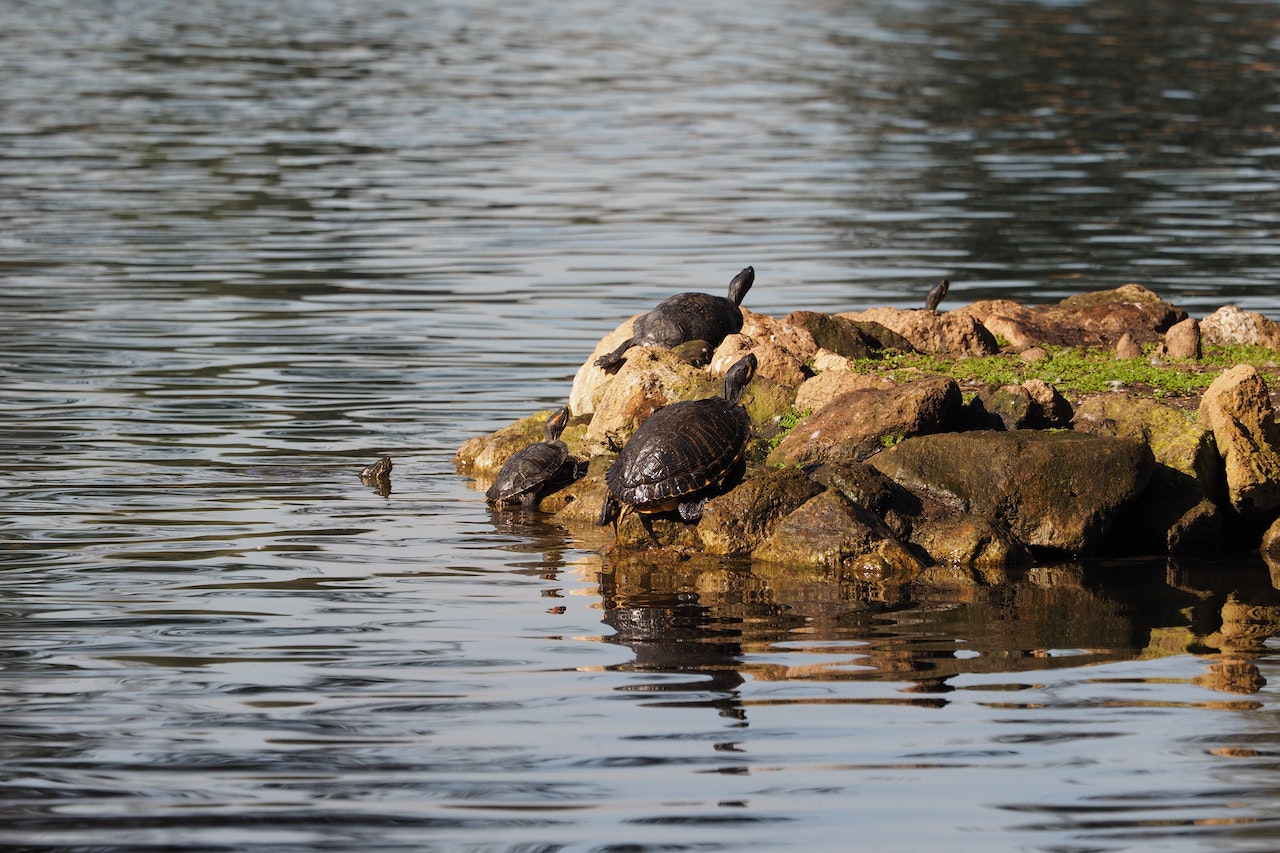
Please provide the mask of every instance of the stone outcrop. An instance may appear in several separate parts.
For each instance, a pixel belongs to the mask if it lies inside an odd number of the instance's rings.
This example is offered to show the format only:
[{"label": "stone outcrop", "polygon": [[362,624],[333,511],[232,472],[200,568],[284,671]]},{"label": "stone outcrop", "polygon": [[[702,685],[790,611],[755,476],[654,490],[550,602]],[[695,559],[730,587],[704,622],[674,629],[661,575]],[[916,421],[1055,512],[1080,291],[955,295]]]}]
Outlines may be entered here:
[{"label": "stone outcrop", "polygon": [[1265,385],[1254,367],[1241,365],[1226,372],[1213,382],[1201,399],[1198,412],[1201,423],[1213,432],[1218,451],[1223,459],[1228,496],[1231,506],[1239,513],[1256,516],[1280,511],[1280,429]]},{"label": "stone outcrop", "polygon": [[910,438],[886,450],[871,462],[876,468],[917,494],[951,503],[958,514],[977,512],[1000,523],[1018,541],[1032,547],[1079,553],[1100,544],[1120,509],[1144,488],[1151,474],[1152,461],[1149,449],[1139,442],[1097,436],[1033,431],[948,433]]},{"label": "stone outcrop", "polygon": [[1280,324],[1257,313],[1243,311],[1237,306],[1230,305],[1220,308],[1205,318],[1200,324],[1203,337],[1206,342],[1222,345],[1249,345],[1260,346],[1275,350],[1280,350]]},{"label": "stone outcrop", "polygon": [[876,323],[901,336],[916,350],[925,353],[980,356],[994,354],[1000,349],[993,335],[983,324],[972,317],[959,312],[937,313],[925,310],[882,307],[854,313],[843,313],[835,316],[856,323]]}]

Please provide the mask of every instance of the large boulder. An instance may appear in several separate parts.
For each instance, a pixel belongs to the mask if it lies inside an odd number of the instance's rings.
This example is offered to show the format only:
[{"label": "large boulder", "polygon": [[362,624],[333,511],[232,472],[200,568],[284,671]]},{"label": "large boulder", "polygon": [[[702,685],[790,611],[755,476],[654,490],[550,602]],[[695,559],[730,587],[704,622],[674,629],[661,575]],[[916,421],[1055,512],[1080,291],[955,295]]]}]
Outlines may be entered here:
[{"label": "large boulder", "polygon": [[1254,345],[1280,351],[1280,325],[1258,313],[1246,312],[1234,305],[1227,305],[1220,308],[1200,322],[1201,335],[1206,342],[1219,345]]},{"label": "large boulder", "polygon": [[879,307],[860,312],[841,313],[835,316],[857,323],[872,322],[885,327],[906,339],[914,349],[926,353],[960,356],[983,356],[998,353],[999,347],[993,335],[979,322],[969,315],[956,312],[940,313],[919,309],[902,309],[887,307]]},{"label": "large boulder", "polygon": [[1150,478],[1153,463],[1149,449],[1142,442],[1064,432],[1016,431],[984,431],[919,436],[905,440],[873,458],[870,463],[899,483],[922,496],[945,499],[960,513],[975,512],[990,518],[1025,546],[1078,553],[1087,551],[1100,544],[1117,514],[1140,492]]},{"label": "large boulder", "polygon": [[1228,498],[1232,507],[1240,514],[1251,517],[1273,514],[1280,506],[1280,432],[1265,382],[1251,365],[1238,365],[1219,376],[1203,394],[1199,408],[1199,417],[1202,425],[1212,430],[1218,451],[1223,458]]},{"label": "large boulder", "polygon": [[1151,449],[1155,464],[1151,480],[1119,525],[1137,550],[1177,552],[1208,549],[1215,545],[1222,521],[1215,502],[1223,493],[1222,463],[1211,431],[1201,425],[1195,415],[1150,398],[1123,392],[1115,392],[1086,399],[1076,409],[1073,428],[1082,433],[1126,438],[1146,443]]},{"label": "large boulder", "polygon": [[806,465],[832,461],[859,461],[868,457],[884,446],[899,441],[904,437],[940,431],[947,428],[962,404],[961,392],[953,380],[942,377],[931,377],[885,389],[870,388],[852,391],[837,397],[820,410],[801,421],[778,445],[769,456],[768,463],[778,465]]},{"label": "large boulder", "polygon": [[856,322],[846,317],[811,311],[794,311],[783,319],[784,323],[804,329],[812,336],[818,347],[828,350],[850,359],[867,359],[886,349],[893,349],[905,352],[912,352],[912,346],[905,338],[882,325],[870,321]]}]

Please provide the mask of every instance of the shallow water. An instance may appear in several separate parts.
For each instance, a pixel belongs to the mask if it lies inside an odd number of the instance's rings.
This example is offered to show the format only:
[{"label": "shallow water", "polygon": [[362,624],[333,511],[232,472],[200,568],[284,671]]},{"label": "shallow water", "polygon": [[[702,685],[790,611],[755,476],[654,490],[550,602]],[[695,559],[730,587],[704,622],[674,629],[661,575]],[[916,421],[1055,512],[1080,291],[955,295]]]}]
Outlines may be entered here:
[{"label": "shallow water", "polygon": [[[1135,3],[705,3],[214,2],[15,2],[0,5],[0,415],[0,755],[0,840],[11,850],[293,851],[298,850],[1274,850],[1278,842],[1276,642],[1263,627],[1219,653],[1225,599],[1274,604],[1268,571],[1253,558],[1190,567],[1153,562],[1047,567],[985,597],[885,612],[815,578],[732,564],[701,574],[602,565],[594,547],[541,520],[492,513],[449,461],[459,442],[564,399],[575,368],[616,322],[681,289],[719,290],[748,262],[759,274],[748,305],[764,313],[918,304],[937,277],[952,277],[952,304],[997,294],[1034,303],[1136,280],[1200,317],[1227,301],[1275,317],[1277,10],[1272,3],[1187,3],[1170,13]],[[396,460],[389,496],[362,485],[355,472],[385,452]]]}]

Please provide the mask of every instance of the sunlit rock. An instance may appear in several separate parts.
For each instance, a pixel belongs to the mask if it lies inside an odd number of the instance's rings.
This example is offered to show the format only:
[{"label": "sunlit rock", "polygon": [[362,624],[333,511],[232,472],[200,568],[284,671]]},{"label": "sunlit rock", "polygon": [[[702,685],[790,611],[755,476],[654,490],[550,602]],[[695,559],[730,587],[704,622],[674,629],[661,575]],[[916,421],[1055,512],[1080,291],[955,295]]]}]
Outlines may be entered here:
[{"label": "sunlit rock", "polygon": [[862,312],[842,313],[835,316],[854,322],[871,322],[879,324],[906,339],[914,349],[925,353],[979,356],[995,354],[1000,349],[992,333],[972,316],[957,312],[936,313],[924,310],[877,307]]},{"label": "sunlit rock", "polygon": [[861,461],[884,447],[908,436],[941,431],[949,427],[962,402],[959,388],[953,380],[941,377],[931,377],[910,383],[898,384],[888,388],[851,391],[836,398],[820,410],[805,418],[783,439],[769,456],[768,463],[778,465],[804,465],[828,461]]},{"label": "sunlit rock", "polygon": [[1280,351],[1280,324],[1258,313],[1244,311],[1234,304],[1219,308],[1200,322],[1201,333],[1205,342],[1220,345],[1254,345]]},{"label": "sunlit rock", "polygon": [[1203,395],[1199,407],[1200,424],[1212,430],[1218,450],[1223,459],[1228,498],[1234,510],[1247,516],[1268,515],[1280,508],[1280,431],[1265,383],[1253,366],[1239,365],[1219,376]]},{"label": "sunlit rock", "polygon": [[774,531],[781,520],[823,490],[822,486],[797,468],[765,468],[746,479],[731,491],[708,501],[697,529],[704,549],[711,553],[726,555],[748,555]]}]

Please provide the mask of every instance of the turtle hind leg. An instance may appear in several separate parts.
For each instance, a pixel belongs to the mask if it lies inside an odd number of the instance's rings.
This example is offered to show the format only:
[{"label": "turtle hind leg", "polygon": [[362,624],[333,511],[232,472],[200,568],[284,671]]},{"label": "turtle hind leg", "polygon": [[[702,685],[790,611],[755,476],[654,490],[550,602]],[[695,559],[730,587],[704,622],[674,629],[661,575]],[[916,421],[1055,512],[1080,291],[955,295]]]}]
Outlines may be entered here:
[{"label": "turtle hind leg", "polygon": [[681,502],[678,507],[678,513],[681,519],[687,523],[696,523],[700,521],[707,498],[703,497],[695,500]]},{"label": "turtle hind leg", "polygon": [[607,371],[616,370],[623,362],[625,352],[635,345],[635,338],[629,338],[623,342],[620,346],[610,353],[603,355],[596,359],[595,365]]}]

